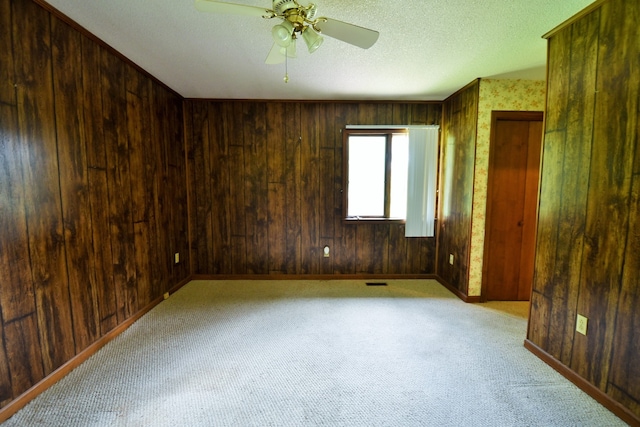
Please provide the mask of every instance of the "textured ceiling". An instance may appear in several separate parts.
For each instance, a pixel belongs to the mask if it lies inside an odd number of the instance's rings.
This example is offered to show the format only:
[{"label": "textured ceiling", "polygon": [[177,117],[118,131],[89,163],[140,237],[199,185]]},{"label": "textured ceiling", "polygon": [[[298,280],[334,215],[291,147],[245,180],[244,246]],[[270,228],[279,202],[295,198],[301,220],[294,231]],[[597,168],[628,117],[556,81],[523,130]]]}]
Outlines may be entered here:
[{"label": "textured ceiling", "polygon": [[[593,0],[367,0],[358,1],[317,0],[318,14],[379,31],[381,36],[372,48],[365,50],[328,37],[315,53],[309,54],[301,43],[298,47],[298,58],[288,60],[289,83],[284,84],[285,64],[266,65],[264,61],[273,43],[270,34],[274,21],[250,16],[218,15],[195,11],[193,0],[48,0],[46,1],[186,98],[332,100],[441,100],[476,78],[508,78],[545,79],[546,42],[541,36],[590,4]],[[235,3],[271,8],[271,0],[235,0]]]}]

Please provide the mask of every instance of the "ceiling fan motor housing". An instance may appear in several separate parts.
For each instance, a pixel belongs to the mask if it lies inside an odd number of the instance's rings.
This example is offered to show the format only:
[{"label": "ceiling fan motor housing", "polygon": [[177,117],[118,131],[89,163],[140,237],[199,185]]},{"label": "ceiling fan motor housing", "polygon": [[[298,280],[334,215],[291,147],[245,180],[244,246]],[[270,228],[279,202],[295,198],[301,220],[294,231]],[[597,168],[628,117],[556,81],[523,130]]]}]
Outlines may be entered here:
[{"label": "ceiling fan motor housing", "polygon": [[288,0],[274,0],[273,3],[273,10],[279,15],[283,15],[287,10],[292,9],[296,9],[300,7],[297,3],[296,1]]}]

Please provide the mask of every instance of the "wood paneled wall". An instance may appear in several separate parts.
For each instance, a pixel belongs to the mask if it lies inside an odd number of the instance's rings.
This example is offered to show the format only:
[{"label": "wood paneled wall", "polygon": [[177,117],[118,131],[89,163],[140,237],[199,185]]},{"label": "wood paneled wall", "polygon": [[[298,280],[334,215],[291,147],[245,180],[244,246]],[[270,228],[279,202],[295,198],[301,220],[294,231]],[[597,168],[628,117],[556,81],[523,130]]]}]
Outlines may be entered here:
[{"label": "wood paneled wall", "polygon": [[[185,159],[182,120],[182,99],[122,59],[33,2],[26,0],[0,0],[0,407],[3,407],[189,275]],[[173,253],[179,251],[185,262],[174,266]]]},{"label": "wood paneled wall", "polygon": [[[477,122],[478,118],[479,80],[476,80],[444,101],[444,113],[440,160],[440,194],[438,230],[438,244],[436,272],[447,284],[458,291],[461,296],[466,296],[468,292],[471,234],[471,226],[473,202],[473,189]],[[450,253],[454,258],[454,264],[450,265]]]},{"label": "wood paneled wall", "polygon": [[[589,14],[553,33],[549,39],[549,68],[547,112],[543,154],[536,262],[528,340],[632,413],[640,426],[640,289],[640,83],[640,1],[611,0],[604,2]],[[575,331],[577,313],[588,317],[588,334],[584,336]]]},{"label": "wood paneled wall", "polygon": [[[343,151],[341,130],[348,124],[441,124],[442,103],[374,103],[208,101],[194,100],[185,102],[185,123],[188,151],[192,268],[195,274],[435,274],[435,238],[405,238],[403,224],[343,223]],[[331,248],[330,258],[324,258],[321,251],[326,244]]]}]

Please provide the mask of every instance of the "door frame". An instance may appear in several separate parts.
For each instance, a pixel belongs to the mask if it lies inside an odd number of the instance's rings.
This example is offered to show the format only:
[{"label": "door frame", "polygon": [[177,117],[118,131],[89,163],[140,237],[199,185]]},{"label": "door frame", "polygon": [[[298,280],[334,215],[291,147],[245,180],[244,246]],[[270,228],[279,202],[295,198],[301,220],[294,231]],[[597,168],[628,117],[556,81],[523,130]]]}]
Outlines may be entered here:
[{"label": "door frame", "polygon": [[[493,170],[495,159],[495,154],[496,122],[499,120],[524,121],[541,121],[543,126],[542,137],[544,138],[544,111],[515,111],[493,110],[491,114],[490,142],[489,149],[489,157],[487,182],[486,209],[485,214],[483,259],[480,302],[487,302],[487,275],[490,235],[490,231],[487,225],[492,213],[490,201],[493,194],[493,183],[494,177]],[[538,179],[538,194],[537,198],[539,199],[539,195],[540,173]],[[540,145],[541,155],[543,148],[542,139]],[[537,228],[537,223],[533,226]],[[536,201],[536,210],[538,204]],[[535,216],[537,217],[537,211]]]}]

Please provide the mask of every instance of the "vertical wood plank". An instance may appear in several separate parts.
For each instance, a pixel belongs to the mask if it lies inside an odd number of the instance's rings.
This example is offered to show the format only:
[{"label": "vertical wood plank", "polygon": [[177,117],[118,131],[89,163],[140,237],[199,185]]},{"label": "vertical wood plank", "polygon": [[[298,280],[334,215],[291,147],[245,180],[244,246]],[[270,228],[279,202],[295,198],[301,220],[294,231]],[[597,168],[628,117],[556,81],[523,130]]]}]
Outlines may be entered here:
[{"label": "vertical wood plank", "polygon": [[213,273],[230,273],[232,262],[230,248],[231,244],[230,223],[231,222],[229,208],[231,195],[229,194],[230,180],[228,164],[229,152],[224,133],[223,111],[221,103],[210,102],[208,111],[209,123],[209,129],[211,156],[210,166],[212,169],[210,173],[211,179],[211,188],[213,199],[212,212],[213,252],[214,264]]},{"label": "vertical wood plank", "polygon": [[148,96],[148,84],[133,67],[127,64],[125,68],[126,81],[127,117],[127,131],[129,142],[131,199],[134,243],[134,259],[136,279],[136,303],[135,313],[150,302],[152,298],[151,291],[152,277],[149,246],[152,240],[150,233],[153,213],[151,208],[153,191],[150,187],[154,183],[149,180],[150,164],[149,154],[146,149],[145,139],[149,137],[150,130],[146,114],[150,110],[146,109]]},{"label": "vertical wood plank", "polygon": [[100,323],[100,333],[104,334],[114,328],[117,324],[117,303],[114,282],[113,262],[111,256],[111,242],[109,234],[109,196],[108,192],[106,151],[103,125],[102,92],[95,89],[101,87],[102,77],[102,49],[86,37],[81,37],[82,61],[82,87],[84,126],[84,136],[88,170],[87,177],[90,219],[92,231],[92,247],[90,253],[94,267],[97,311]]},{"label": "vertical wood plank", "polygon": [[[334,209],[333,205],[335,188],[334,184],[336,175],[335,158],[336,135],[333,131],[335,127],[336,107],[335,103],[327,103],[319,106],[320,120],[320,126],[322,133],[318,135],[319,141],[319,163],[318,180],[319,192],[318,205],[316,211],[319,217],[318,234],[321,239],[332,239],[335,233],[334,228]],[[324,244],[318,244],[321,253]],[[319,252],[317,256],[323,256]]]},{"label": "vertical wood plank", "polygon": [[389,224],[376,224],[373,228],[375,245],[374,243],[374,259],[373,274],[384,274],[388,273],[389,267]]},{"label": "vertical wood plank", "polygon": [[153,165],[148,178],[153,184],[153,198],[152,203],[153,219],[150,225],[152,232],[150,244],[151,256],[151,268],[153,279],[151,294],[152,300],[164,294],[168,289],[171,265],[173,264],[173,246],[169,238],[173,233],[171,218],[171,200],[176,193],[175,183],[170,181],[168,175],[168,150],[171,120],[169,114],[169,101],[167,92],[158,82],[151,81],[149,104],[152,119],[151,134],[146,148]]},{"label": "vertical wood plank", "polygon": [[8,363],[11,374],[11,385],[14,398],[19,396],[35,384],[44,378],[46,374],[38,340],[38,320],[35,314],[32,314],[4,325],[4,329]]},{"label": "vertical wood plank", "polygon": [[2,234],[0,241],[0,272],[6,283],[0,294],[0,306],[4,322],[8,322],[35,312],[35,292],[30,267],[28,239],[24,194],[24,184],[21,172],[21,146],[17,123],[17,109],[11,105],[0,104],[0,196],[4,202],[0,206],[0,227]]},{"label": "vertical wood plank", "polygon": [[286,145],[288,138],[295,137],[298,123],[294,122],[295,117],[291,118],[287,114],[288,106],[291,103],[275,102],[268,102],[265,107],[267,140],[266,148],[267,152],[268,183],[284,183],[286,179]]},{"label": "vertical wood plank", "polygon": [[286,148],[287,142],[291,136],[291,130],[295,130],[297,123],[293,122],[287,114],[287,103],[275,102],[266,104],[267,145],[268,215],[268,243],[269,263],[268,268],[270,273],[286,274],[287,270],[286,262],[287,256],[287,247],[286,230],[287,220],[286,197]]},{"label": "vertical wood plank", "polygon": [[230,194],[231,196],[230,213],[232,252],[232,272],[235,274],[245,274],[247,270],[246,237],[246,219],[244,205],[245,198],[244,150],[242,146],[233,145],[229,147],[229,162],[228,166],[230,175]]},{"label": "vertical wood plank", "polygon": [[550,310],[550,299],[535,290],[532,292],[531,303],[530,320],[528,326],[527,339],[546,349],[549,333],[548,334]]},{"label": "vertical wood plank", "polygon": [[172,285],[177,284],[189,276],[191,272],[189,247],[190,239],[189,235],[188,180],[186,162],[186,126],[187,117],[184,113],[182,98],[176,94],[172,94],[169,100],[170,104],[169,113],[172,121],[169,155],[169,180],[174,183],[175,191],[175,196],[171,205],[171,220],[173,224],[172,244],[173,250],[181,255],[179,264],[172,263]]},{"label": "vertical wood plank", "polygon": [[0,104],[16,105],[14,66],[14,62],[12,40],[12,19],[11,0],[0,0]]},{"label": "vertical wood plank", "polygon": [[13,399],[13,395],[11,381],[11,377],[9,369],[9,363],[5,349],[6,347],[6,343],[4,331],[4,325],[0,329],[0,408],[4,407],[7,404]]},{"label": "vertical wood plank", "polygon": [[285,112],[290,121],[290,132],[286,140],[285,147],[285,157],[284,162],[285,172],[284,176],[285,182],[285,209],[287,214],[286,230],[285,228],[287,250],[285,259],[286,271],[291,274],[300,274],[302,271],[302,263],[301,254],[302,250],[301,231],[301,223],[302,219],[301,208],[302,199],[301,178],[301,141],[302,137],[301,132],[302,125],[301,118],[301,108],[299,104],[287,104]]},{"label": "vertical wood plank", "polygon": [[319,154],[319,169],[318,173],[319,187],[319,194],[317,210],[316,211],[319,218],[319,234],[320,238],[332,238],[335,233],[334,227],[335,223],[334,217],[335,173],[335,150],[332,146],[331,148],[321,148]]},{"label": "vertical wood plank", "polygon": [[354,224],[346,224],[343,220],[346,215],[344,204],[345,193],[346,189],[344,185],[345,171],[343,136],[342,132],[347,124],[356,124],[358,120],[358,104],[352,103],[341,103],[336,105],[335,134],[336,141],[335,160],[336,177],[334,185],[336,190],[334,197],[334,225],[335,235],[333,245],[334,245],[332,259],[334,272],[338,274],[356,274],[356,232],[357,226]]},{"label": "vertical wood plank", "polygon": [[247,274],[266,274],[268,270],[268,238],[267,234],[268,212],[267,164],[265,103],[257,102],[245,103],[243,114],[244,131],[245,189],[246,240],[247,258]]},{"label": "vertical wood plank", "polygon": [[75,347],[72,333],[71,306],[69,295],[60,194],[54,109],[51,54],[50,22],[49,14],[31,2],[13,2],[13,35],[16,69],[19,131],[21,136],[23,176],[25,180],[25,201],[29,239],[29,248],[32,272],[36,293],[38,328],[45,375],[50,373],[74,355]]},{"label": "vertical wood plank", "polygon": [[197,102],[191,101],[184,101],[183,117],[184,129],[185,169],[187,187],[186,192],[188,219],[187,231],[189,236],[189,246],[188,250],[189,258],[189,271],[192,273],[197,273],[197,247],[198,235],[196,231],[197,215],[196,209],[198,185],[195,172],[195,144],[194,113]]},{"label": "vertical wood plank", "polygon": [[302,132],[300,174],[302,196],[301,211],[301,249],[302,273],[313,274],[318,272],[322,255],[319,249],[319,231],[320,223],[318,209],[320,204],[319,195],[320,141],[323,137],[323,131],[319,125],[320,121],[319,105],[315,103],[309,103],[301,105],[301,128]]},{"label": "vertical wood plank", "polygon": [[[229,160],[228,164],[231,201],[229,206],[230,216],[230,227],[232,237],[245,236],[246,232],[245,195],[245,163],[244,158],[245,154],[244,149],[244,131],[241,123],[242,111],[242,103],[238,102],[231,102],[225,104],[223,111],[225,126],[225,138],[229,147]],[[235,256],[233,259],[234,271],[245,271],[246,267],[246,252],[242,256],[243,262]]]},{"label": "vertical wood plank", "polygon": [[389,259],[388,272],[391,274],[402,274],[407,272],[408,268],[406,261],[407,257],[407,242],[412,239],[405,238],[405,224],[392,224],[389,228]]},{"label": "vertical wood plank", "polygon": [[268,245],[269,249],[268,269],[269,273],[286,274],[286,253],[287,246],[286,235],[287,213],[285,208],[286,202],[286,187],[284,183],[273,182],[268,184],[268,237],[269,241]]},{"label": "vertical wood plank", "polygon": [[52,19],[53,73],[53,86],[55,97],[56,134],[58,146],[59,163],[64,166],[59,169],[60,190],[64,225],[65,249],[70,292],[74,296],[71,301],[75,342],[75,352],[79,352],[95,341],[100,335],[100,322],[97,304],[94,258],[89,254],[92,250],[92,229],[88,191],[87,162],[84,135],[84,114],[83,101],[81,40],[79,33],[57,19]]},{"label": "vertical wood plank", "polygon": [[209,112],[207,103],[193,103],[193,136],[192,140],[193,158],[193,182],[198,184],[195,188],[192,201],[194,208],[195,221],[193,234],[195,250],[195,272],[200,273],[211,270],[213,260],[212,239],[213,235],[211,219],[213,205],[210,174],[211,167],[210,160],[210,155]]},{"label": "vertical wood plank", "polygon": [[567,30],[560,33],[548,41],[548,61],[555,65],[548,68],[548,78],[547,91],[549,99],[554,99],[554,103],[548,103],[545,115],[545,126],[547,132],[566,129],[568,111],[565,107],[568,103],[569,99],[570,77],[570,54],[569,49],[571,38],[571,31]]},{"label": "vertical wood plank", "polygon": [[102,50],[102,82],[101,89],[104,120],[103,125],[107,164],[107,178],[108,182],[110,238],[117,306],[118,324],[136,313],[138,308],[136,277],[132,201],[129,150],[129,141],[127,119],[127,101],[124,64],[108,51]]},{"label": "vertical wood plank", "polygon": [[17,117],[13,51],[12,46],[11,0],[0,0],[0,201],[0,230],[3,230],[0,242],[0,276],[6,279],[0,295],[0,311],[2,318],[0,325],[0,407],[4,406],[12,400],[13,394],[8,358],[6,350],[8,343],[5,337],[4,329],[7,322],[23,316],[34,311],[34,292],[29,270],[27,238],[22,183],[19,167],[21,160],[18,156],[19,138],[17,130]]}]

